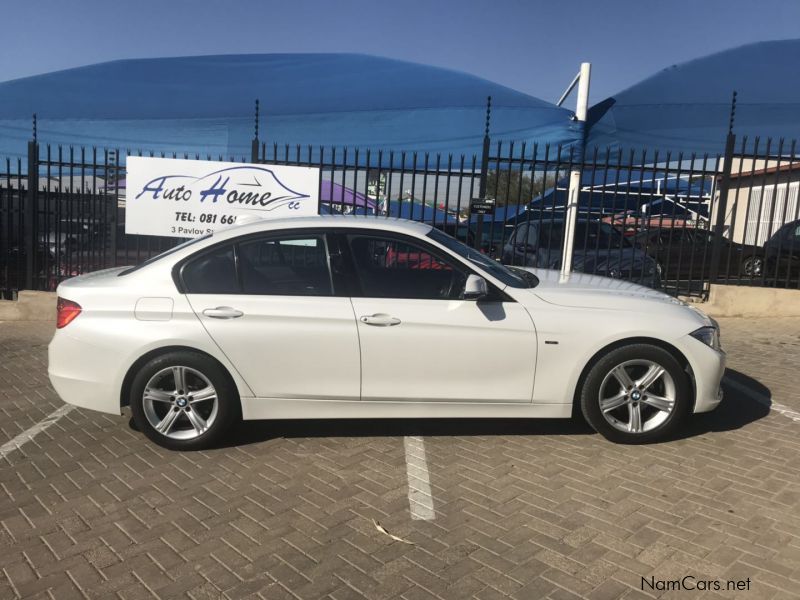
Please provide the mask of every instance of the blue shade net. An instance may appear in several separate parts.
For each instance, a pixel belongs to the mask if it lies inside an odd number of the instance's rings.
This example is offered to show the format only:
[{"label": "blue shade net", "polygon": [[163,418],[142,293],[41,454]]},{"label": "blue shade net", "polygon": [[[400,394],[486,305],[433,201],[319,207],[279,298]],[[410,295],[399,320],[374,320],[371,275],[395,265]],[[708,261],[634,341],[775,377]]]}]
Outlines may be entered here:
[{"label": "blue shade net", "polygon": [[357,54],[261,54],[125,60],[103,63],[0,83],[0,156],[24,156],[26,143],[31,134],[31,114],[38,113],[39,142],[103,148],[161,153],[184,153],[249,159],[254,129],[254,99],[261,100],[260,139],[270,144],[290,144],[292,157],[299,143],[304,161],[312,145],[314,160],[319,159],[319,146],[394,150],[398,156],[407,151],[406,164],[412,164],[412,152],[480,156],[484,134],[487,96],[492,96],[491,138],[568,146],[580,140],[580,131],[570,119],[572,112],[520,92],[465,73],[402,61]]},{"label": "blue shade net", "polygon": [[800,40],[782,40],[745,45],[667,68],[592,107],[588,120],[588,147],[633,149],[648,152],[648,159],[653,159],[655,150],[661,151],[661,161],[667,151],[672,151],[672,160],[682,151],[687,159],[693,153],[723,154],[730,119],[732,92],[738,92],[733,131],[741,141],[743,135],[749,138],[748,149],[757,135],[762,138],[760,151],[765,149],[765,137],[775,138],[771,150],[777,153],[779,137],[788,138],[784,150],[788,152],[790,138],[800,138],[800,77],[795,76],[800,62]]}]

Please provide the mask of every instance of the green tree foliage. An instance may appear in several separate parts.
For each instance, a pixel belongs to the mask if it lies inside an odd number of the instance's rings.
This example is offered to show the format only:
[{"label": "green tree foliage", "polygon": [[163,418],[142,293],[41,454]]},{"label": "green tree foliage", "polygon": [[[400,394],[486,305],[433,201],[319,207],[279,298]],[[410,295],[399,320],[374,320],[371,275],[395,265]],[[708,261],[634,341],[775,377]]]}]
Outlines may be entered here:
[{"label": "green tree foliage", "polygon": [[523,205],[539,195],[554,184],[554,176],[547,174],[534,174],[533,178],[530,172],[521,172],[517,169],[502,169],[498,170],[488,170],[486,194],[489,198],[495,197],[497,206],[510,205]]}]

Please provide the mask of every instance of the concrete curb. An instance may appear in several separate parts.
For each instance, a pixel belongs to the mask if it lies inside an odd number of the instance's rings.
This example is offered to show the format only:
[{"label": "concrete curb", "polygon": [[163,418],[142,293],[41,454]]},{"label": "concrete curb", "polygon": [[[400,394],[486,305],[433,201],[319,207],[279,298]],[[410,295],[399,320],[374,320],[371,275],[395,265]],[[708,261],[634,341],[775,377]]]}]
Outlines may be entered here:
[{"label": "concrete curb", "polygon": [[697,306],[711,317],[800,317],[800,289],[783,289],[729,285],[711,285],[708,301]]},{"label": "concrete curb", "polygon": [[0,300],[0,321],[56,321],[56,292],[30,291],[19,291],[17,301]]}]

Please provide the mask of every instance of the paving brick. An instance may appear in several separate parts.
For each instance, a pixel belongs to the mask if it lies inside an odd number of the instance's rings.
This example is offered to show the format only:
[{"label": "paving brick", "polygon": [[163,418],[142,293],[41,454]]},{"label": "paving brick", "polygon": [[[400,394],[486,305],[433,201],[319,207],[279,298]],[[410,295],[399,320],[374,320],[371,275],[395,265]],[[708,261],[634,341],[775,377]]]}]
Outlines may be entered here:
[{"label": "paving brick", "polygon": [[[666,579],[687,574],[720,579],[752,578],[747,598],[795,598],[800,581],[800,423],[730,388],[720,410],[693,418],[683,438],[654,446],[616,447],[579,425],[511,422],[277,423],[247,424],[251,443],[184,455],[157,448],[127,427],[127,419],[77,410],[0,462],[0,597],[237,598],[281,598],[458,599],[678,598],[677,593],[651,594],[640,589],[643,575]],[[800,319],[721,320],[733,380],[759,390],[781,406],[800,411],[795,369],[800,362]],[[0,323],[0,443],[7,441],[61,406],[46,377],[46,346],[53,326],[31,323]],[[423,435],[437,514],[434,522],[409,520],[402,436]],[[374,528],[373,519],[414,545],[392,541]],[[702,597],[729,598],[731,594],[719,593]]]}]

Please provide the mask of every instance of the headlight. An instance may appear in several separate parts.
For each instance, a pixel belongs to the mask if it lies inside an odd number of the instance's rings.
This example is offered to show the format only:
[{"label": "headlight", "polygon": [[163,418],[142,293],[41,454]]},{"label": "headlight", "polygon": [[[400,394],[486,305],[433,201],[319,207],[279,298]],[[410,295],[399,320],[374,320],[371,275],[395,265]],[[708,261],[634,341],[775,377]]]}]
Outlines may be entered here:
[{"label": "headlight", "polygon": [[713,326],[705,326],[691,333],[691,336],[717,351],[721,351],[721,347],[719,329]]}]

